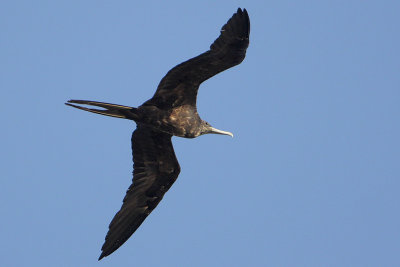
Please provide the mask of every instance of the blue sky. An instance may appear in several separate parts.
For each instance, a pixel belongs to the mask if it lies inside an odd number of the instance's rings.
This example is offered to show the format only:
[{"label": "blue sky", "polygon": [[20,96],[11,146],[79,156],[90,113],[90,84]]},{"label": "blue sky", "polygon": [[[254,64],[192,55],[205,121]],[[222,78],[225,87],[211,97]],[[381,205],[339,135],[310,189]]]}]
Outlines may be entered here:
[{"label": "blue sky", "polygon": [[[400,266],[400,260],[400,163],[400,104],[400,39],[398,34],[400,5],[398,1],[141,1],[3,1],[0,5],[0,30],[1,144],[0,233],[1,237],[0,266],[358,266]],[[215,127],[233,132],[235,137],[208,135],[192,140],[173,138],[174,147],[183,172],[160,204],[128,242],[112,255],[97,263],[109,222],[120,207],[125,192],[131,182],[131,161],[130,138],[134,123],[72,109],[62,104],[69,99],[86,99],[137,106],[152,96],[160,80],[171,67],[205,51],[218,35],[221,27],[238,7],[246,7],[251,19],[251,43],[244,63],[205,82],[199,91],[198,106],[200,115]]]}]

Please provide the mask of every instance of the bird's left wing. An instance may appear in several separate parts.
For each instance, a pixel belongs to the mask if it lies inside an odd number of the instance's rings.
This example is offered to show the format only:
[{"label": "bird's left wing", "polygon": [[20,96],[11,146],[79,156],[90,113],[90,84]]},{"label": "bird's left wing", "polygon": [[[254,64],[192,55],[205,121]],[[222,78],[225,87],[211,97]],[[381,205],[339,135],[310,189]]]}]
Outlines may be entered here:
[{"label": "bird's left wing", "polygon": [[180,167],[175,155],[171,140],[171,135],[159,132],[145,126],[139,125],[132,135],[132,149],[134,165],[133,178],[133,183],[128,189],[121,208],[110,223],[108,232],[99,259],[109,255],[117,249],[132,235],[145,219],[159,203],[166,192],[176,180],[180,171]]}]

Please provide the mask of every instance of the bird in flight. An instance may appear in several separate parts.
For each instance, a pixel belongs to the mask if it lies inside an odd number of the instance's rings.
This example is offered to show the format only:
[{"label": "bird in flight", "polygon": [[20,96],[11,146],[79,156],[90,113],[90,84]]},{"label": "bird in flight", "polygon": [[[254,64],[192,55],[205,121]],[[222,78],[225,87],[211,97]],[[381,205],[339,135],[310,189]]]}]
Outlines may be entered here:
[{"label": "bird in flight", "polygon": [[[65,104],[75,108],[103,115],[136,121],[137,127],[131,139],[134,166],[133,175],[133,182],[126,192],[121,208],[111,220],[99,260],[111,254],[126,242],[158,204],[177,178],[180,172],[180,167],[175,155],[171,140],[172,136],[188,138],[194,138],[204,134],[220,134],[234,136],[230,132],[219,130],[213,127],[207,122],[201,119],[197,111],[196,102],[197,94],[200,84],[215,75],[240,63],[244,60],[249,41],[250,23],[247,10],[238,8],[236,12],[221,29],[219,37],[212,43],[209,50],[172,68],[161,81],[153,97],[137,108],[101,102],[82,100],[70,100]],[[81,105],[99,107],[97,108],[89,108]]]}]

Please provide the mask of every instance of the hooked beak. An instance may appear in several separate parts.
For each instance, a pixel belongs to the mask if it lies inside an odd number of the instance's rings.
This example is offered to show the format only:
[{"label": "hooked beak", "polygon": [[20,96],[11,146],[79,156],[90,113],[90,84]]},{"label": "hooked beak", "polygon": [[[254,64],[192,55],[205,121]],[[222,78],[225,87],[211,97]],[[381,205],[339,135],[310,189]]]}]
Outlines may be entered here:
[{"label": "hooked beak", "polygon": [[209,134],[210,133],[217,134],[228,135],[232,137],[233,139],[233,133],[226,131],[219,130],[215,128],[211,127]]}]

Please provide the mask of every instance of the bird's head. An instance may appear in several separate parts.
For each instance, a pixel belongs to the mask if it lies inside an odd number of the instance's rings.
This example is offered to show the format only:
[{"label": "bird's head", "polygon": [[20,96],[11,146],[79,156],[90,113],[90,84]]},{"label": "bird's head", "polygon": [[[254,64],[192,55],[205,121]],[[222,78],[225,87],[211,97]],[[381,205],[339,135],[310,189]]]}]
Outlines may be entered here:
[{"label": "bird's head", "polygon": [[204,121],[202,121],[201,126],[201,135],[206,134],[217,134],[228,135],[232,137],[233,137],[233,133],[227,131],[223,131],[215,128],[211,126],[208,122]]}]

